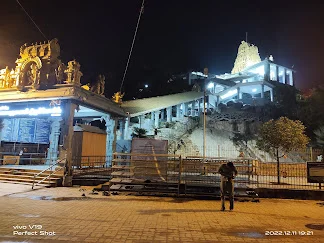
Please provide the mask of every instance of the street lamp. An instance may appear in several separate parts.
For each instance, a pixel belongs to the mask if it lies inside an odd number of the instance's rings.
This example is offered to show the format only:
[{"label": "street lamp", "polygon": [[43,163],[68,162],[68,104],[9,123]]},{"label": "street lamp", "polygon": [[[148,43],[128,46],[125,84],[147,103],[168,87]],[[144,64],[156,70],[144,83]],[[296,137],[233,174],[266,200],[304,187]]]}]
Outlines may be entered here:
[{"label": "street lamp", "polygon": [[204,111],[203,116],[203,133],[204,131],[203,136],[203,162],[205,162],[206,150],[206,80],[208,77],[208,68],[204,68],[204,77],[205,75],[204,84],[204,108],[203,113]]}]

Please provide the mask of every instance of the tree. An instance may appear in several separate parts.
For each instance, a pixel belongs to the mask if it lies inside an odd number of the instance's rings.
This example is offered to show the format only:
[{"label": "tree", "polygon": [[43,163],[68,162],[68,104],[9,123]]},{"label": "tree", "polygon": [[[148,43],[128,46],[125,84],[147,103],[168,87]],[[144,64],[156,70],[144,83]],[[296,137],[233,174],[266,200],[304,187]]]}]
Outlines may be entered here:
[{"label": "tree", "polygon": [[[259,137],[257,141],[257,146],[258,148],[267,152],[273,153],[276,158],[277,162],[277,172],[278,184],[280,184],[280,165],[279,161],[281,157],[285,156],[285,154],[293,150],[305,148],[309,141],[309,138],[304,134],[305,128],[301,121],[297,120],[291,120],[286,117],[281,117],[277,120],[271,120],[263,124],[260,129],[259,133]],[[281,155],[278,153],[282,153]]]},{"label": "tree", "polygon": [[314,131],[314,133],[316,137],[316,141],[319,146],[322,147],[323,151],[322,155],[324,152],[324,126],[322,126],[320,127]]},{"label": "tree", "polygon": [[146,129],[135,127],[133,133],[132,132],[132,137],[143,138],[147,137],[146,136],[146,132],[147,133]]},{"label": "tree", "polygon": [[324,126],[322,126],[320,127],[314,131],[314,133],[316,136],[316,142],[319,144],[317,145],[324,146]]},{"label": "tree", "polygon": [[296,98],[299,93],[299,91],[293,86],[283,84],[278,82],[273,81],[270,83],[275,86],[273,90],[274,94],[274,101],[276,109],[274,110],[275,114],[272,114],[278,117],[285,116],[291,118],[296,118],[298,106],[297,105],[297,100]]},{"label": "tree", "polygon": [[300,120],[304,123],[307,128],[307,134],[308,134],[313,137],[314,135],[313,131],[318,128],[324,124],[324,113],[320,111],[324,110],[324,86],[319,86],[309,91],[309,94],[302,96],[305,98],[299,101],[298,118]]}]

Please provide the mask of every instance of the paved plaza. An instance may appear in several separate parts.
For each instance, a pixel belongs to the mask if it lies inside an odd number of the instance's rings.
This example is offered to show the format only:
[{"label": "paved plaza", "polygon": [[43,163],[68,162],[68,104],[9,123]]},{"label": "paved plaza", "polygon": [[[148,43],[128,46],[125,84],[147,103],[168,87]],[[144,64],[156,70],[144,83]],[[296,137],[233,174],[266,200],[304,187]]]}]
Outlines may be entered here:
[{"label": "paved plaza", "polygon": [[[6,183],[0,183],[1,192],[0,201],[0,242],[117,242],[133,242],[138,243],[161,242],[323,242],[324,236],[324,203],[320,201],[305,200],[261,199],[259,203],[247,201],[236,201],[234,211],[220,211],[220,201],[215,199],[207,200],[201,200],[190,198],[182,198],[139,196],[126,194],[103,196],[100,191],[98,195],[91,194],[93,187],[51,188],[43,188],[32,191],[25,185],[10,186]],[[82,196],[83,192],[86,197]]]}]

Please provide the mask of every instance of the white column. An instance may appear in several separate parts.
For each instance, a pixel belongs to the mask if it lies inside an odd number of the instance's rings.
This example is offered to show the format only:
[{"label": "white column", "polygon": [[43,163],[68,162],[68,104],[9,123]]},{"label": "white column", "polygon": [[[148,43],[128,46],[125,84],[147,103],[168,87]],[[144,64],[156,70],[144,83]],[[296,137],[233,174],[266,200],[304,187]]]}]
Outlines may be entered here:
[{"label": "white column", "polygon": [[201,103],[201,99],[198,99],[198,116],[200,114],[200,110],[202,109],[200,109],[202,101]]},{"label": "white column", "polygon": [[270,79],[270,63],[267,61],[265,64],[264,69],[264,74],[265,72],[264,76],[264,80],[266,81],[269,81]]},{"label": "white column", "polygon": [[167,109],[167,122],[171,122],[172,120],[172,106],[170,107],[165,108]]},{"label": "white column", "polygon": [[165,109],[162,109],[161,112],[161,120],[164,120],[165,118]]},{"label": "white column", "polygon": [[129,138],[128,134],[129,130],[129,122],[130,118],[128,117],[126,117],[124,123],[125,123],[124,136],[124,140],[128,140]]},{"label": "white column", "polygon": [[145,115],[140,115],[139,118],[139,126],[141,129],[144,124],[145,119]]},{"label": "white column", "polygon": [[188,113],[188,103],[183,103],[183,115],[186,115],[187,117]]},{"label": "white column", "polygon": [[261,98],[264,98],[264,84],[261,84]]},{"label": "white column", "polygon": [[109,167],[111,164],[111,163],[113,152],[113,144],[115,141],[115,120],[113,120],[109,114],[102,118],[104,118],[106,123],[106,134],[107,132],[106,139],[106,163]]},{"label": "white column", "polygon": [[283,84],[286,84],[286,70],[287,69],[283,68]]},{"label": "white column", "polygon": [[51,130],[49,138],[50,144],[47,156],[47,164],[53,164],[56,162],[58,153],[58,147],[60,132],[60,124],[61,118],[57,118],[59,119],[53,119],[51,122]]},{"label": "white column", "polygon": [[276,64],[275,66],[275,71],[276,79],[279,83],[280,82],[279,77],[279,68]]},{"label": "white column", "polygon": [[272,103],[273,101],[273,90],[274,89],[270,88],[270,99]]},{"label": "white column", "polygon": [[160,111],[155,111],[154,114],[155,118],[154,119],[155,123],[154,121],[154,127],[157,128],[159,127],[159,117]]},{"label": "white column", "polygon": [[195,115],[195,103],[197,102],[193,101],[191,103],[191,116],[194,117]]},{"label": "white column", "polygon": [[179,104],[177,105],[176,106],[176,117],[179,118],[180,118],[180,114],[181,114],[180,110],[180,106],[182,105]]},{"label": "white column", "polygon": [[238,99],[242,99],[242,92],[240,91],[240,87],[237,87]]},{"label": "white column", "polygon": [[118,120],[119,127],[119,131],[118,135],[119,133],[117,140],[122,139],[125,137],[123,136],[125,128],[124,129],[125,124],[124,120]]}]

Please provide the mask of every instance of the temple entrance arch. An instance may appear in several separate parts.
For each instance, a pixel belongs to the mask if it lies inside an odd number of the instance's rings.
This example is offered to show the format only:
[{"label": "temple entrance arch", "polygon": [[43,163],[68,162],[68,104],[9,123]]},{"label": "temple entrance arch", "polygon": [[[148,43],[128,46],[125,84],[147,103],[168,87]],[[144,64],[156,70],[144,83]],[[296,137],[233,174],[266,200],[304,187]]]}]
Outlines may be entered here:
[{"label": "temple entrance arch", "polygon": [[26,58],[22,64],[21,64],[19,76],[19,82],[18,89],[21,90],[26,86],[30,86],[32,85],[34,89],[38,89],[40,85],[40,70],[42,67],[42,63],[39,57],[35,56],[37,57],[30,57]]}]

